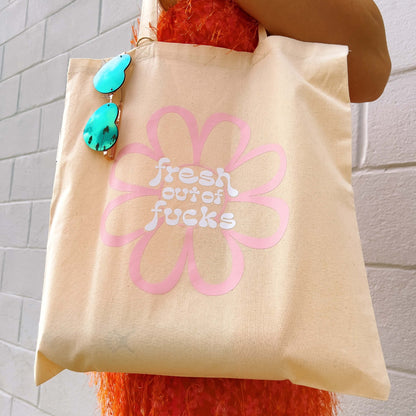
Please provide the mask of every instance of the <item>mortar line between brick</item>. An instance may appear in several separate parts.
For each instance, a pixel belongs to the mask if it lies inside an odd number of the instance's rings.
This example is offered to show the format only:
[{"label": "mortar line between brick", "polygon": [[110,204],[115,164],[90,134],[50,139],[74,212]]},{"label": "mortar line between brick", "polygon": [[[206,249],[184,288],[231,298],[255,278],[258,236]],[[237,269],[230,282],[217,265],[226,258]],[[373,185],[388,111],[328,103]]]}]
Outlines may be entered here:
[{"label": "mortar line between brick", "polygon": [[359,167],[361,162],[361,156],[362,150],[361,152],[362,142],[362,122],[363,118],[362,115],[363,109],[363,105],[359,103],[358,116],[357,139],[356,158],[358,168]]},{"label": "mortar line between brick", "polygon": [[28,246],[27,248],[33,249],[36,250],[41,250],[45,251],[46,249],[46,247],[29,246]]},{"label": "mortar line between brick", "polygon": [[14,178],[15,162],[16,159],[14,158],[12,163],[10,179],[9,196],[9,201],[11,201],[12,193],[13,182]]},{"label": "mortar line between brick", "polygon": [[[52,195],[46,198],[40,199],[28,198],[30,199],[18,199],[10,200],[9,203],[15,203],[40,202],[50,202],[51,200]],[[0,203],[0,205],[1,207],[1,204],[5,204],[4,203]]]},{"label": "mortar line between brick", "polygon": [[11,394],[7,392],[1,388],[0,389],[0,394],[4,394],[2,395],[13,397],[10,395]]},{"label": "mortar line between brick", "polygon": [[[33,62],[32,64],[27,67],[26,67],[15,73],[11,74],[0,81],[6,81],[10,79],[19,75],[21,75],[25,72],[30,70],[35,67],[41,65],[46,64],[51,61],[62,56],[68,55],[69,58],[69,56],[68,51],[64,51],[50,58],[44,59],[43,58],[39,61]],[[31,108],[34,108],[39,106],[35,106]],[[56,99],[55,97],[51,102]],[[47,103],[44,103],[40,105],[43,105]],[[72,48],[73,49],[76,47]]]},{"label": "mortar line between brick", "polygon": [[12,395],[12,397],[10,409],[10,416],[14,415],[13,414],[13,411],[15,396]]},{"label": "mortar line between brick", "polygon": [[[77,0],[72,0],[60,8],[56,10],[52,13],[39,20],[35,21],[32,25],[25,28],[26,30],[30,29],[34,26],[40,23],[40,22],[48,20],[48,19],[56,14],[57,14],[67,7],[69,6]],[[10,38],[10,40],[17,36],[19,35],[17,35],[12,38]]]},{"label": "mortar line between brick", "polygon": [[[41,64],[46,63],[46,62],[51,59],[45,60],[43,60],[43,56],[39,61],[32,62],[29,66],[25,67],[18,71],[10,74],[1,81],[6,81],[16,76],[21,75],[25,72]],[[58,54],[56,57],[59,56]]]},{"label": "mortar line between brick", "polygon": [[0,277],[0,290],[2,293],[3,289],[3,278],[5,266],[5,259],[6,253],[4,250],[2,253],[2,265]]},{"label": "mortar line between brick", "polygon": [[33,110],[38,108],[42,108],[46,106],[62,100],[65,96],[63,95],[64,96],[57,97],[55,98],[50,101],[32,107],[26,108],[12,115],[5,117],[0,120],[0,122],[7,121],[5,120],[11,119],[17,116]]},{"label": "mortar line between brick", "polygon": [[40,403],[40,395],[41,389],[39,385],[37,397],[36,405],[39,409]]},{"label": "mortar line between brick", "polygon": [[19,204],[23,204],[35,202],[50,202],[51,200],[51,198],[46,198],[42,199],[37,199],[23,200],[0,202],[0,207],[15,204],[15,205]]},{"label": "mortar line between brick", "polygon": [[41,53],[42,58],[42,62],[44,61],[45,57],[45,52],[46,46],[45,48],[46,40],[46,33],[47,27],[49,20],[50,19],[45,19],[45,21],[43,37],[42,54]]},{"label": "mortar line between brick", "polygon": [[4,53],[5,47],[3,44],[2,48],[2,52],[1,53],[2,59],[0,69],[0,80],[2,80],[3,69],[4,63]]},{"label": "mortar line between brick", "polygon": [[16,110],[15,114],[17,114],[19,110],[20,104],[21,90],[22,80],[22,76],[20,73],[18,76],[19,78],[18,93],[16,106]]},{"label": "mortar line between brick", "polygon": [[[3,339],[0,339],[0,344],[4,344],[8,346],[11,346],[19,350],[31,353],[34,353],[35,351],[36,350],[29,349],[19,344],[11,342],[12,341],[7,341]],[[19,398],[20,400],[20,397]]]},{"label": "mortar line between brick", "polygon": [[38,151],[39,150],[35,150],[32,152],[23,154],[15,155],[12,156],[7,158],[1,159],[0,160],[1,161],[13,158],[14,159],[18,159],[39,154],[42,154],[50,152],[56,152],[57,149],[55,148],[53,149],[46,149]]},{"label": "mortar line between brick", "polygon": [[[30,107],[22,109],[22,111],[18,112],[18,114],[22,113],[22,112],[36,109],[50,104],[63,99],[65,98],[65,92],[64,94],[54,98],[52,100],[40,103],[41,104],[34,105]],[[17,115],[16,113],[15,115]]]},{"label": "mortar line between brick", "polygon": [[5,292],[1,292],[1,294],[6,295],[10,297],[21,298],[22,300],[26,300],[35,301],[39,303],[41,303],[41,299],[33,297],[31,297],[27,295],[18,295],[13,293]]},{"label": "mortar line between brick", "polygon": [[39,298],[35,298],[25,295],[21,295],[7,294],[10,296],[18,297],[23,299],[24,300],[28,300],[35,301],[41,303],[41,300],[37,299]]},{"label": "mortar line between brick", "polygon": [[37,144],[37,151],[41,150],[40,149],[40,140],[42,128],[43,113],[44,109],[45,108],[41,107],[39,113],[39,120]]},{"label": "mortar line between brick", "polygon": [[[70,49],[65,52],[69,54],[70,60],[72,57],[76,58],[77,56],[71,56],[74,50],[78,49],[78,48],[87,44],[106,34],[111,31],[116,30],[121,26],[128,23],[131,24],[131,17],[130,19],[120,22],[116,27],[112,27],[103,31],[103,32],[99,33],[96,37],[89,39],[78,45],[74,46]],[[131,41],[127,40],[128,41],[127,45],[128,45],[127,49],[124,49],[124,51],[131,49],[130,42]],[[136,19],[137,17],[139,15],[136,15]]]},{"label": "mortar line between brick", "polygon": [[416,373],[409,370],[400,369],[392,368],[388,366],[387,368],[390,373],[403,376],[404,375],[409,376],[416,379]]},{"label": "mortar line between brick", "polygon": [[[109,32],[114,31],[118,29],[122,26],[128,23],[131,25],[132,23],[132,18],[134,23],[139,16],[140,18],[140,13],[139,13],[118,23],[116,26],[110,27],[106,29],[99,33],[99,35],[95,38],[90,39],[85,41],[80,45],[75,46],[68,50],[68,52],[70,52],[87,43],[94,40],[99,37],[109,33]],[[130,39],[129,41],[129,46],[130,44]],[[130,34],[130,33],[131,32],[127,33]]]},{"label": "mortar line between brick", "polygon": [[10,298],[14,298],[15,300],[18,299],[31,299],[26,296],[23,296],[12,293],[2,292],[1,291],[0,295],[6,296]]},{"label": "mortar line between brick", "polygon": [[365,263],[365,266],[370,268],[383,269],[392,269],[403,270],[412,271],[416,270],[416,265],[400,265],[396,264],[370,263]]},{"label": "mortar line between brick", "polygon": [[[46,63],[51,60],[61,55],[68,53],[70,58],[71,52],[84,45],[89,42],[93,41],[100,36],[104,35],[114,30],[118,29],[119,26],[129,23],[131,23],[132,17],[126,20],[119,23],[116,27],[112,27],[103,31],[104,32],[99,33],[94,37],[85,41],[80,44],[74,46],[58,55],[45,59],[44,55],[45,51],[44,49],[42,52],[42,60],[38,62],[34,63],[28,67],[21,70],[21,71],[11,75],[3,80],[1,81],[6,81],[6,80],[24,72],[40,64]],[[60,10],[52,14],[45,19],[45,37],[43,46],[45,50],[46,39],[46,30],[47,22],[49,18],[58,12],[63,9]],[[26,29],[28,30],[41,22],[37,22],[32,26]],[[64,8],[68,6],[74,2],[72,2],[67,4]],[[133,17],[135,19],[140,15],[138,14]],[[15,38],[11,38],[11,40]],[[18,35],[14,36],[17,37]]]},{"label": "mortar line between brick", "polygon": [[99,0],[99,12],[98,19],[97,32],[97,36],[101,34],[100,30],[102,17],[102,0]]},{"label": "mortar line between brick", "polygon": [[[35,406],[33,403],[26,400],[20,397],[14,396],[9,393],[6,392],[6,393],[14,399],[14,398],[26,404],[30,407],[36,409],[40,411],[44,414],[48,416],[55,416],[40,407],[38,403]],[[38,386],[37,388],[38,398],[40,398],[40,387]]]},{"label": "mortar line between brick", "polygon": [[30,203],[37,202],[50,201],[50,198],[42,200],[31,200],[33,199],[27,200],[13,201],[9,201],[1,202],[0,204],[0,208],[5,206],[14,205],[22,205]]},{"label": "mortar line between brick", "polygon": [[364,165],[366,157],[368,145],[368,103],[365,103],[360,106],[359,117],[359,143],[357,147],[358,155],[357,154],[358,166],[361,167]]},{"label": "mortar line between brick", "polygon": [[40,251],[44,252],[47,250],[44,248],[40,248],[24,247],[20,246],[22,247],[13,246],[15,247],[5,246],[0,246],[0,249],[7,250],[11,250],[28,251]]},{"label": "mortar line between brick", "polygon": [[27,235],[26,248],[30,247],[29,246],[30,232],[31,228],[32,216],[33,206],[33,202],[30,203],[29,215],[28,226]]},{"label": "mortar line between brick", "polygon": [[393,80],[396,76],[398,76],[412,72],[416,70],[416,65],[411,65],[411,66],[403,68],[399,68],[396,70],[392,70],[389,82],[393,76]]},{"label": "mortar line between brick", "polygon": [[25,22],[25,29],[26,29],[28,21],[28,18],[29,0],[26,0],[26,7]]},{"label": "mortar line between brick", "polygon": [[354,168],[353,171],[354,174],[369,173],[378,173],[382,172],[383,173],[387,171],[392,172],[401,172],[405,170],[411,169],[416,167],[416,162],[403,162],[405,163],[390,164],[386,165],[372,166],[368,166],[361,168]]},{"label": "mortar line between brick", "polygon": [[20,312],[19,320],[18,335],[17,339],[19,344],[21,343],[22,322],[23,312],[23,306],[24,302],[23,299],[21,299]]}]

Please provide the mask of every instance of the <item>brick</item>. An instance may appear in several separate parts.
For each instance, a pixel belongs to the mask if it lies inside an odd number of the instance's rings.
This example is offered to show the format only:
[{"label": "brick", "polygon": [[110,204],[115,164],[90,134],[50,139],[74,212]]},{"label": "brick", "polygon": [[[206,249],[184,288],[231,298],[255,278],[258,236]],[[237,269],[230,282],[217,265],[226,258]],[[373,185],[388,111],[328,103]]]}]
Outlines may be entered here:
[{"label": "brick", "polygon": [[2,44],[24,30],[25,26],[26,12],[26,4],[27,0],[16,0],[0,11],[0,44]]},{"label": "brick", "polygon": [[27,25],[30,26],[37,22],[41,21],[64,7],[74,0],[55,0],[51,1],[39,0],[29,0],[28,5],[28,20]]},{"label": "brick", "polygon": [[4,51],[4,59],[2,76],[5,78],[13,75],[41,61],[43,49],[43,42],[45,23],[42,22],[27,30],[12,40],[6,43]]},{"label": "brick", "polygon": [[0,339],[11,342],[17,343],[19,331],[22,302],[22,300],[20,297],[0,293]]},{"label": "brick", "polygon": [[0,392],[0,416],[10,416],[11,406],[12,401],[12,397],[6,393]]},{"label": "brick", "polygon": [[47,26],[45,44],[45,58],[50,58],[64,51],[67,51],[80,44],[96,36],[98,29],[99,10],[100,0],[92,0],[88,1],[82,0],[77,0],[49,18]]},{"label": "brick", "polygon": [[138,0],[127,0],[123,2],[123,7],[120,7],[118,3],[111,0],[103,0],[102,5],[102,10],[100,32],[105,31],[117,26],[121,23],[128,21],[126,20],[134,21],[139,14],[140,9],[140,5]]},{"label": "brick", "polygon": [[48,151],[16,159],[15,163],[11,199],[14,200],[41,199],[50,199],[52,194],[55,166],[56,168],[56,151]]},{"label": "brick", "polygon": [[357,397],[344,395],[340,397],[342,410],[339,416],[414,416],[416,407],[416,396],[414,393],[416,390],[416,376],[397,373],[389,373],[392,388],[391,393],[388,401],[373,400]]},{"label": "brick", "polygon": [[31,153],[36,151],[38,145],[40,114],[40,109],[34,109],[4,120],[0,122],[0,130],[3,136],[7,141],[7,146],[0,146],[0,158],[6,158]]},{"label": "brick", "polygon": [[53,101],[64,96],[66,83],[66,78],[68,63],[68,59],[67,55],[61,55],[55,58],[29,69],[22,73],[22,79],[20,95],[19,109],[22,110],[26,109]]},{"label": "brick", "polygon": [[0,245],[4,247],[25,247],[27,244],[29,232],[29,224],[31,208],[31,203],[8,203],[0,205]]},{"label": "brick", "polygon": [[48,415],[37,408],[17,399],[13,399],[13,405],[12,409],[11,416],[48,416]]},{"label": "brick", "polygon": [[0,107],[0,119],[11,116],[16,112],[17,108],[18,95],[19,87],[19,75],[9,79],[5,81],[0,82],[0,97],[2,97],[2,104]]},{"label": "brick", "polygon": [[386,363],[390,368],[398,369],[416,373],[416,326],[412,324],[416,315],[416,304],[413,299],[416,299],[416,270],[379,269],[373,268],[368,268],[368,276],[378,327],[385,357]]},{"label": "brick", "polygon": [[64,100],[60,100],[50,104],[43,107],[42,109],[41,126],[39,150],[43,150],[56,149],[58,144],[60,129],[61,129],[63,112],[64,108]]},{"label": "brick", "polygon": [[4,8],[8,5],[9,1],[10,0],[0,0],[0,10]]},{"label": "brick", "polygon": [[36,404],[38,394],[38,390],[35,386],[33,380],[34,353],[18,347],[0,341],[0,367],[2,371],[0,371],[0,388],[6,392],[31,403]]},{"label": "brick", "polygon": [[416,86],[416,71],[391,78],[383,95],[383,96],[369,107],[369,123],[368,127],[369,143],[366,164],[371,166],[397,163],[416,162],[416,140],[414,140],[414,131],[416,124],[416,96],[414,88],[409,88],[410,85]]},{"label": "brick", "polygon": [[42,293],[45,259],[45,250],[11,249],[5,252],[2,288],[3,292],[24,296],[40,300]]},{"label": "brick", "polygon": [[359,228],[366,262],[373,263],[409,266],[416,265],[416,222],[415,218],[416,208],[415,190],[416,186],[416,169],[407,168],[405,169],[367,172],[359,172],[353,175],[353,184]]},{"label": "brick", "polygon": [[32,208],[31,222],[30,229],[29,243],[29,247],[36,248],[46,248],[47,238],[48,234],[49,220],[50,205],[50,201],[44,201],[40,202],[34,202]]},{"label": "brick", "polygon": [[71,58],[88,58],[97,59],[111,57],[115,56],[121,52],[131,49],[129,34],[131,33],[131,23],[126,23],[97,37],[86,43],[72,50],[70,54]]},{"label": "brick", "polygon": [[21,322],[19,343],[24,347],[31,350],[35,350],[37,338],[39,321],[41,302],[34,300],[25,298],[23,302],[22,317]]},{"label": "brick", "polygon": [[416,33],[415,29],[416,11],[414,0],[377,0],[377,3],[383,16],[386,32],[389,51],[391,58],[393,71],[395,71],[414,66],[416,61],[416,50],[414,46],[416,43]]},{"label": "brick", "polygon": [[77,373],[66,371],[59,374],[51,380],[41,386],[40,400],[39,407],[44,410],[53,415],[66,416],[93,415],[97,407],[95,393],[95,388],[88,386],[88,375],[81,373]]},{"label": "brick", "polygon": [[8,201],[9,197],[11,181],[13,165],[13,161],[11,160],[6,160],[4,161],[0,161],[0,202]]}]

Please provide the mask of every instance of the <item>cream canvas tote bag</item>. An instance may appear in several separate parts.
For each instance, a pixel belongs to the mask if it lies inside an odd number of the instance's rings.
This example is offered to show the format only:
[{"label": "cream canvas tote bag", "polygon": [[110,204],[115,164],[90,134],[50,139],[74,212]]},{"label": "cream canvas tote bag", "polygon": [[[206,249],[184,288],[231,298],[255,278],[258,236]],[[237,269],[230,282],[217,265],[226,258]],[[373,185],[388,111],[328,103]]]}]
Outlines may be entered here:
[{"label": "cream canvas tote bag", "polygon": [[108,99],[93,88],[93,77],[103,64],[102,60],[72,59],[69,66],[65,107],[52,203],[44,287],[35,370],[37,384],[43,383],[64,369],[82,372],[91,371],[131,372],[168,375],[288,380],[301,385],[385,400],[389,394],[389,384],[370,297],[356,219],[351,178],[351,127],[347,77],[347,46],[301,42],[280,36],[262,37],[255,53],[237,52],[221,48],[157,42],[147,23],[156,24],[156,1],[144,1],[140,45],[127,53],[133,58],[122,87],[113,98],[122,107],[119,136],[115,158],[112,162],[86,146],[81,135],[89,116]]}]

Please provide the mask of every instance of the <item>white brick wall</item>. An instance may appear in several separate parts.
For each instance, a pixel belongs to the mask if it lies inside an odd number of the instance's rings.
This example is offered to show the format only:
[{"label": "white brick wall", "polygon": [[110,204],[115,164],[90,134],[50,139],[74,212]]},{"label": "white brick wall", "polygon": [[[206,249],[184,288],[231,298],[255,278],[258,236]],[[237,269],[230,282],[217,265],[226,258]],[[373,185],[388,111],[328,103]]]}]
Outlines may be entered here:
[{"label": "white brick wall", "polygon": [[[41,295],[50,198],[55,165],[55,154],[62,115],[67,66],[69,57],[101,57],[114,55],[129,48],[130,26],[135,20],[139,7],[138,0],[0,0],[0,334],[0,416],[89,416],[97,414],[94,395],[85,375],[66,372],[38,388],[33,385],[33,363]],[[343,396],[343,416],[404,416],[416,414],[416,268],[416,101],[416,3],[412,0],[376,0],[384,16],[393,64],[393,74],[382,98],[373,104],[353,105],[353,179],[358,218],[378,326],[392,383],[392,394],[388,403]]]},{"label": "white brick wall", "polygon": [[348,396],[342,397],[343,416],[412,416],[416,415],[416,242],[416,136],[414,131],[416,124],[416,37],[416,3],[412,0],[376,0],[384,18],[393,69],[391,78],[382,97],[374,103],[360,105],[359,122],[356,140],[356,162],[353,174],[353,183],[358,220],[374,307],[385,357],[392,385],[391,395],[387,403]]}]

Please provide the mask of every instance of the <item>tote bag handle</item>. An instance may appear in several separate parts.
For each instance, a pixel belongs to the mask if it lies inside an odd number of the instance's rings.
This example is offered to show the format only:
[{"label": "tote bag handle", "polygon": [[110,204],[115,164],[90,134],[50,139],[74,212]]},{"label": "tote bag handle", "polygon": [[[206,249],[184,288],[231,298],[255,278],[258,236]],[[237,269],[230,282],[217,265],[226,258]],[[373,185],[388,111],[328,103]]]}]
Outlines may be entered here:
[{"label": "tote bag handle", "polygon": [[159,6],[158,0],[142,0],[142,7],[140,21],[138,41],[145,38],[155,41],[157,36],[151,28],[152,27],[157,27],[158,18]]},{"label": "tote bag handle", "polygon": [[[141,39],[149,39],[155,41],[157,36],[151,28],[152,27],[157,27],[159,7],[159,3],[158,0],[142,0],[142,6],[140,22],[138,41],[140,42]],[[259,37],[259,44],[267,38],[267,34],[265,28],[259,23],[258,33]]]}]

